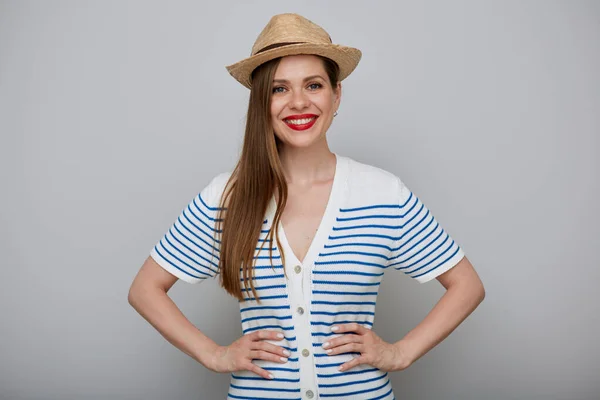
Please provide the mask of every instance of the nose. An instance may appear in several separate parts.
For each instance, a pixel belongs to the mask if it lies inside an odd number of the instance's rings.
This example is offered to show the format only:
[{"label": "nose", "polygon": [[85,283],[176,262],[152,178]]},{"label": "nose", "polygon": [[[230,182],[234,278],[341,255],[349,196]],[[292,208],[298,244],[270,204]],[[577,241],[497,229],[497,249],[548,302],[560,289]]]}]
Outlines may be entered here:
[{"label": "nose", "polygon": [[290,102],[289,107],[293,109],[298,109],[300,110],[305,108],[309,106],[310,105],[310,101],[308,97],[304,91],[302,90],[298,90],[293,92],[290,98]]}]

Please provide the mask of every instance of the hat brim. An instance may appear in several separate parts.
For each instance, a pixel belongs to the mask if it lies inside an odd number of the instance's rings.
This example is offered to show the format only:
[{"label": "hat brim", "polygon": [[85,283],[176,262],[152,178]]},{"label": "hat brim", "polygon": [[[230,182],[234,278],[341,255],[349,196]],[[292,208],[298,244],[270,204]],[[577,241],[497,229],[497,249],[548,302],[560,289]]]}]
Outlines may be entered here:
[{"label": "hat brim", "polygon": [[322,56],[331,59],[337,63],[340,69],[339,81],[341,81],[353,72],[360,60],[362,55],[361,51],[355,48],[334,44],[297,43],[283,46],[264,51],[233,64],[226,67],[231,76],[247,88],[251,89],[251,75],[253,70],[260,65],[275,58],[291,55],[308,54]]}]

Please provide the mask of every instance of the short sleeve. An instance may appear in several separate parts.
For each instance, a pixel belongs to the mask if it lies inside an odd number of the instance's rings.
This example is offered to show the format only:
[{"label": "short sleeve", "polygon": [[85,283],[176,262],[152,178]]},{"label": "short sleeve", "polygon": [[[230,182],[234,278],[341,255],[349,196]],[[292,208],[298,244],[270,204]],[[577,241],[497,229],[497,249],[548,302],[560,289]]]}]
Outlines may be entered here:
[{"label": "short sleeve", "polygon": [[442,227],[431,212],[407,186],[398,178],[399,211],[400,211],[399,223],[394,234],[394,241],[388,262],[388,266],[400,271],[415,279],[420,283],[424,283],[435,278],[455,266],[465,255],[461,248]]},{"label": "short sleeve", "polygon": [[222,231],[216,229],[221,194],[227,180],[227,174],[221,174],[216,177],[196,196],[186,206],[165,234],[151,250],[150,255],[159,265],[172,274],[182,280],[189,283],[198,283],[209,277],[217,276],[219,269],[219,250],[220,244],[219,235],[214,235]]}]

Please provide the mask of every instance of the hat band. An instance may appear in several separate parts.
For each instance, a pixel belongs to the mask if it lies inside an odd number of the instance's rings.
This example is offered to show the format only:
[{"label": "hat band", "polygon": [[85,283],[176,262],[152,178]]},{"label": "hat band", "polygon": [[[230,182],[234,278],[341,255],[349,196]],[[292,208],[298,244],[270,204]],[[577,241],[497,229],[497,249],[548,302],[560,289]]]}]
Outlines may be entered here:
[{"label": "hat band", "polygon": [[283,43],[277,43],[269,45],[257,51],[255,54],[259,54],[260,53],[271,49],[285,46],[290,45],[296,44],[309,43],[307,42],[285,42]]}]

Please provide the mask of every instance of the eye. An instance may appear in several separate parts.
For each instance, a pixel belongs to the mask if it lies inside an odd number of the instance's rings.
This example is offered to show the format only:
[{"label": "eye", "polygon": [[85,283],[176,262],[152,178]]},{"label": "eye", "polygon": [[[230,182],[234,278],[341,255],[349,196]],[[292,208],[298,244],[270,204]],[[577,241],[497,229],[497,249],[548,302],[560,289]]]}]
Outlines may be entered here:
[{"label": "eye", "polygon": [[313,83],[309,85],[309,88],[314,88],[311,90],[315,90],[320,88],[323,86],[319,83]]},{"label": "eye", "polygon": [[277,86],[279,87],[274,87],[272,91],[274,93],[281,93],[284,91],[279,91],[279,89],[285,89],[281,86]]}]

